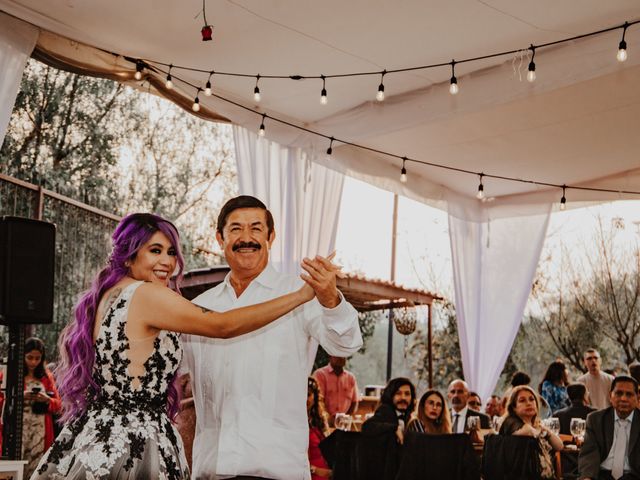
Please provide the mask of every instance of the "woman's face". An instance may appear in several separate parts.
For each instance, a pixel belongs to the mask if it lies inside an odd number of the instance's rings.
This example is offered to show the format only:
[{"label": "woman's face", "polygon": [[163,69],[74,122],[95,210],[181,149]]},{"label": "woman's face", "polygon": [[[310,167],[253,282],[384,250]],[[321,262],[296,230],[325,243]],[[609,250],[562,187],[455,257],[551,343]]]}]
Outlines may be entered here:
[{"label": "woman's face", "polygon": [[514,410],[517,416],[523,420],[531,420],[537,413],[537,405],[536,400],[534,394],[526,390],[521,390],[517,395],[516,402]]},{"label": "woman's face", "polygon": [[424,412],[427,418],[434,421],[438,419],[442,413],[443,409],[443,403],[439,396],[435,393],[428,396],[425,401],[424,406]]},{"label": "woman's face", "polygon": [[139,250],[136,255],[135,259],[131,261],[130,267],[130,276],[137,280],[141,280],[168,286],[171,277],[176,268],[177,262],[176,251],[165,234],[158,230]]},{"label": "woman's face", "polygon": [[35,368],[39,365],[42,360],[42,353],[37,350],[31,350],[25,354],[25,363],[27,367],[29,374],[33,374]]}]

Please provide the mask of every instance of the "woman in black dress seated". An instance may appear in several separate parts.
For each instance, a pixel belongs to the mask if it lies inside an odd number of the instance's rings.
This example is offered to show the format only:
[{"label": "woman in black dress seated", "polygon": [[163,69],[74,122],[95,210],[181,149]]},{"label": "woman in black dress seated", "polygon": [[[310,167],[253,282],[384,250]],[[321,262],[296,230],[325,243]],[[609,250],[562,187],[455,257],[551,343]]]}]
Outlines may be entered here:
[{"label": "woman in black dress seated", "polygon": [[417,418],[412,419],[407,426],[407,431],[413,431],[421,433],[434,434],[452,434],[451,419],[447,404],[442,394],[436,390],[429,390],[422,395],[418,405],[417,414]]}]

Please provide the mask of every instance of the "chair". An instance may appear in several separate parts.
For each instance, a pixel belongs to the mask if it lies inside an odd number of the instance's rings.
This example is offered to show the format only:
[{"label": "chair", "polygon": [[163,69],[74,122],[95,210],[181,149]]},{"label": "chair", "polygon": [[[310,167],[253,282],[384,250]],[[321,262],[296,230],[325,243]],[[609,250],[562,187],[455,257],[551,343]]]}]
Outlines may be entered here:
[{"label": "chair", "polygon": [[532,437],[499,435],[493,435],[485,438],[482,466],[482,475],[485,480],[539,480],[541,472],[539,456],[540,448],[538,440]]},{"label": "chair", "polygon": [[340,430],[336,430],[320,442],[319,446],[323,456],[333,471],[333,480],[349,480],[358,478],[356,448],[361,436],[361,432],[348,432]]},{"label": "chair", "polygon": [[473,447],[470,437],[466,434],[432,435],[422,433],[408,432],[405,437],[401,461],[396,480],[440,479],[455,480],[480,480],[480,468],[479,461]]}]

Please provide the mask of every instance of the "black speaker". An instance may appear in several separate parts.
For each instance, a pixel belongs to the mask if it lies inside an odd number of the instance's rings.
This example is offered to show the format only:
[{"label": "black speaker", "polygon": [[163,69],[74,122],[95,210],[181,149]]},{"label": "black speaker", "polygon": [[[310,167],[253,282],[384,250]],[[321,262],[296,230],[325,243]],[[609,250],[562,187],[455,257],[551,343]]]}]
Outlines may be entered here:
[{"label": "black speaker", "polygon": [[53,322],[55,239],[55,225],[51,223],[18,217],[5,216],[0,219],[0,324],[8,325],[19,324],[44,324]]}]

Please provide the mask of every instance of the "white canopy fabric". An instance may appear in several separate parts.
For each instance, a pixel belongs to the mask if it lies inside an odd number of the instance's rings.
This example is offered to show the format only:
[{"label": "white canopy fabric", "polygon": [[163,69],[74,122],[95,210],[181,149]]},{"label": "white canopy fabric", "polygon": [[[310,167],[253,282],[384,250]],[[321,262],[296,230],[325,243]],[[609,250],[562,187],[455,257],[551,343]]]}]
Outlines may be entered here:
[{"label": "white canopy fabric", "polygon": [[[256,132],[265,113],[266,137],[286,148],[301,148],[313,162],[420,201],[448,209],[453,236],[479,233],[467,244],[464,237],[452,238],[457,303],[465,302],[461,332],[469,322],[495,322],[509,333],[520,321],[522,313],[517,307],[528,286],[550,204],[558,204],[562,191],[540,183],[612,189],[613,193],[569,189],[566,193],[568,204],[639,197],[622,191],[640,191],[640,23],[625,31],[629,60],[619,64],[615,56],[622,33],[621,29],[535,50],[537,81],[527,83],[528,47],[639,20],[640,6],[636,0],[585,0],[522,2],[499,0],[438,0],[286,2],[282,0],[207,2],[207,18],[214,27],[213,42],[200,41],[202,1],[157,0],[86,2],[75,0],[0,0],[0,10],[43,29],[35,49],[38,58],[79,71],[105,76],[167,96],[187,109],[212,72],[213,96],[199,95],[202,117],[228,121]],[[504,218],[501,229],[516,236],[520,216],[536,224],[528,250],[522,252],[523,268],[511,278],[515,305],[499,312],[467,307],[469,298],[481,296],[480,306],[492,298],[482,282],[471,283],[464,276],[485,267],[496,256],[478,248],[486,239],[481,232]],[[320,105],[321,79],[260,79],[261,103],[252,100],[257,75],[330,75],[442,63],[522,48],[520,53],[456,65],[455,73],[461,90],[455,97],[448,93],[451,66],[385,75],[385,102],[374,100],[381,75],[332,78],[326,80],[328,104]],[[401,160],[373,150],[473,172],[529,180],[522,183],[484,177],[485,204],[475,199],[479,176],[407,161],[408,182],[399,183]],[[498,363],[475,354],[481,340],[467,331],[465,373],[495,367]],[[276,121],[273,117],[336,139],[331,157],[325,155],[329,140]],[[141,81],[133,80],[135,58],[150,64]],[[159,63],[171,64],[175,90],[167,91],[163,83],[168,69]],[[361,144],[370,150],[344,145],[341,140]],[[220,72],[246,73],[247,77],[226,76]],[[183,71],[180,66],[199,68],[202,72]],[[502,359],[503,350],[490,353]],[[468,271],[455,265],[471,265]]]}]

